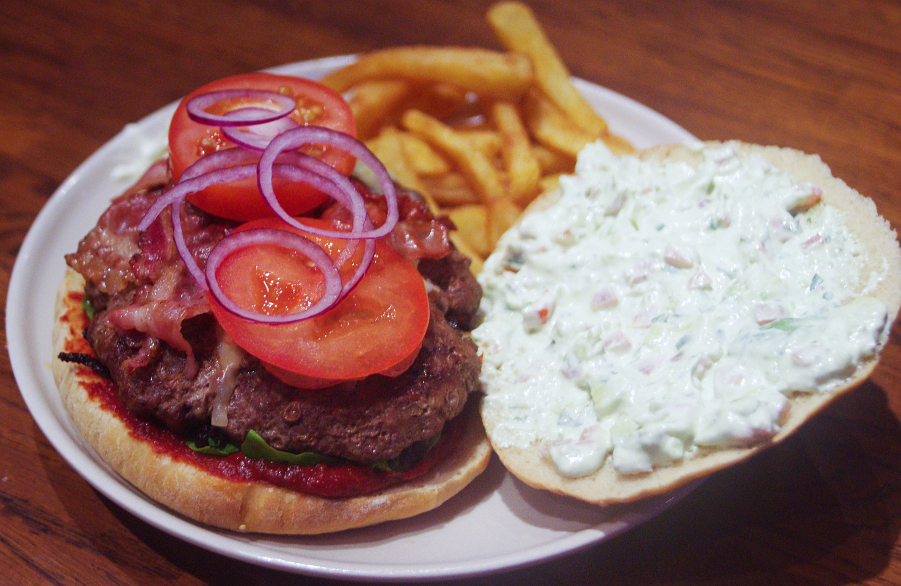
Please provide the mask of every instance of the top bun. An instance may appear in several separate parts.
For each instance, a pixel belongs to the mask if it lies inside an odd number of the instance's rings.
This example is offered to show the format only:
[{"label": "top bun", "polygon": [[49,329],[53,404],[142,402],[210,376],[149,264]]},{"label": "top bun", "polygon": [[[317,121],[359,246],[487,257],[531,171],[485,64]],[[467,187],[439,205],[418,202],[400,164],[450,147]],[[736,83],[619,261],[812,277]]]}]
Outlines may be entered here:
[{"label": "top bun", "polygon": [[[691,437],[674,454],[655,462],[647,469],[614,467],[612,451],[598,450],[602,455],[600,467],[562,474],[549,455],[554,446],[566,441],[557,436],[532,435],[522,417],[546,420],[552,406],[532,408],[533,415],[514,417],[509,415],[529,402],[527,395],[546,392],[551,387],[569,393],[567,401],[585,401],[578,407],[568,406],[567,422],[582,430],[582,437],[607,434],[606,449],[617,445],[608,427],[596,423],[616,408],[613,403],[598,406],[592,398],[591,384],[585,383],[582,390],[566,382],[547,384],[547,378],[534,378],[541,381],[530,386],[523,374],[504,373],[505,357],[491,355],[509,339],[526,339],[518,320],[491,314],[507,312],[511,304],[501,299],[505,293],[499,292],[519,269],[509,266],[513,257],[519,263],[518,254],[524,249],[523,240],[535,236],[526,234],[536,224],[547,225],[567,215],[559,206],[574,204],[559,203],[559,192],[545,194],[528,210],[526,216],[538,214],[542,221],[520,224],[505,235],[480,277],[485,291],[483,302],[487,320],[472,333],[484,356],[482,378],[486,393],[482,408],[482,416],[492,445],[505,465],[511,472],[529,485],[599,504],[626,502],[668,491],[740,461],[761,449],[783,439],[840,395],[861,384],[871,373],[901,305],[901,252],[894,232],[887,221],[880,217],[873,202],[834,177],[819,157],[791,149],[760,146],[733,141],[726,143],[711,142],[700,144],[663,146],[618,158],[623,163],[600,189],[615,191],[638,176],[647,177],[652,167],[668,166],[676,184],[689,184],[699,178],[692,175],[717,156],[731,164],[737,161],[755,161],[765,167],[769,164],[786,173],[794,184],[799,184],[822,199],[810,208],[810,200],[791,211],[799,221],[823,216],[827,207],[838,214],[859,249],[858,255],[843,269],[850,290],[844,304],[863,296],[874,306],[873,297],[885,305],[884,317],[873,328],[872,347],[853,363],[851,371],[832,376],[827,389],[805,390],[779,389],[777,395],[786,399],[770,429],[751,433],[746,441],[730,440],[697,445]],[[578,263],[583,257],[573,253],[573,267],[559,271],[558,280],[564,288],[579,287],[572,282],[592,268]],[[547,345],[537,349],[528,359],[545,371],[561,368],[559,364],[552,364]],[[587,422],[580,428],[568,416],[575,412],[576,419],[585,414],[585,404],[589,411],[607,410],[601,415],[586,414]],[[759,332],[771,321],[760,316],[756,324],[749,320],[749,326]],[[551,306],[550,311],[558,314],[578,306],[566,300],[567,306]],[[613,250],[597,254],[605,259],[617,254],[630,254],[635,251]],[[685,266],[705,267],[703,253],[700,259],[687,260]],[[663,268],[671,273],[679,271],[677,259]],[[596,163],[579,160],[578,174]],[[650,195],[642,194],[636,197],[664,197],[662,188]],[[508,353],[521,355],[525,350],[520,346]],[[660,229],[646,227],[633,219],[636,229]],[[602,153],[602,161],[614,161],[609,153]],[[572,393],[584,393],[585,399],[574,399]],[[714,283],[711,298],[719,295]],[[560,380],[578,375],[564,373]],[[645,424],[631,420],[630,424],[640,427]],[[691,433],[687,432],[676,437],[683,440]],[[600,217],[606,214],[602,208],[595,215]],[[577,435],[569,438],[570,444],[579,439]],[[682,359],[682,355],[672,357],[672,361]],[[515,330],[500,333],[505,327]],[[592,428],[591,417],[597,417]],[[545,326],[532,324],[533,329]],[[606,215],[616,215],[616,209]],[[596,225],[605,220],[595,219]],[[589,149],[602,147],[593,144]],[[548,328],[556,324],[548,321]],[[727,351],[735,359],[735,352]],[[576,460],[584,455],[576,453]],[[616,311],[606,306],[603,310]],[[574,367],[581,368],[585,361]]]}]

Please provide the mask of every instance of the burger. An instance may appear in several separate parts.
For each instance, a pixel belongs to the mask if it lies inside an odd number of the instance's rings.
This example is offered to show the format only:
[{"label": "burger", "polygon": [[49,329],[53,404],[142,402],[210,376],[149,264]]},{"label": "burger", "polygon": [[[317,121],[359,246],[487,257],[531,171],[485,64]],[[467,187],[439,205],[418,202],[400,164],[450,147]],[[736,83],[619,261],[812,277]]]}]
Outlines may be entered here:
[{"label": "burger", "polygon": [[150,498],[197,522],[238,531],[292,534],[332,532],[411,516],[439,506],[484,471],[491,453],[475,405],[480,361],[468,331],[474,326],[482,291],[469,269],[469,262],[447,239],[452,223],[434,214],[421,196],[394,184],[384,167],[354,136],[353,117],[341,96],[312,81],[256,72],[218,81],[197,90],[180,102],[169,129],[169,158],[154,163],[137,183],[115,199],[70,255],[56,310],[54,372],[64,403],[86,440],[115,471]]}]

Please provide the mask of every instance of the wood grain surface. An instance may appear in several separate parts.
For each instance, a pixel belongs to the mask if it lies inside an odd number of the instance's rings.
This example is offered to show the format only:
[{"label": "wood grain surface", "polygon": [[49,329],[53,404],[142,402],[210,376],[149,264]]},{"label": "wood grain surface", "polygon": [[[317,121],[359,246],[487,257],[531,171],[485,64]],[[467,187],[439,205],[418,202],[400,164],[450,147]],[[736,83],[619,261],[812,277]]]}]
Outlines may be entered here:
[{"label": "wood grain surface", "polygon": [[[115,3],[104,0],[6,0],[0,6],[0,280],[4,307],[10,274],[23,238],[42,206],[76,166],[125,126],[213,79],[290,62],[406,44],[446,44],[499,48],[484,18],[488,0],[247,0],[158,0]],[[901,223],[901,5],[895,0],[680,0],[530,0],[534,10],[573,74],[612,89],[655,109],[702,139],[735,139],[786,146],[820,154],[837,175],[872,199],[897,230]],[[833,406],[783,444],[715,476],[670,510],[625,534],[594,547],[530,567],[454,584],[609,584],[618,585],[901,584],[901,329],[896,325],[882,363],[868,383]],[[4,351],[0,366],[0,584],[317,584],[317,580],[245,564],[180,541],[132,516],[93,490],[54,450],[27,411]]]}]

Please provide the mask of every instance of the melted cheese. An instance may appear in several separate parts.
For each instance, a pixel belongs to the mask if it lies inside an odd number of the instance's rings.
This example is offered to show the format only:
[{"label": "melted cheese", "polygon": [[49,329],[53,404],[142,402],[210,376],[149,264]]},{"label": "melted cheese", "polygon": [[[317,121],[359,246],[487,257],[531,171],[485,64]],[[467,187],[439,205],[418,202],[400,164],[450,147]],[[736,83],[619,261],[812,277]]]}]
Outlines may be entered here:
[{"label": "melted cheese", "polygon": [[223,333],[222,338],[216,347],[215,358],[216,375],[212,383],[213,405],[211,417],[211,425],[218,427],[225,427],[229,424],[227,412],[230,399],[237,385],[237,379],[244,357],[244,351],[238,346],[233,341],[229,336]]}]

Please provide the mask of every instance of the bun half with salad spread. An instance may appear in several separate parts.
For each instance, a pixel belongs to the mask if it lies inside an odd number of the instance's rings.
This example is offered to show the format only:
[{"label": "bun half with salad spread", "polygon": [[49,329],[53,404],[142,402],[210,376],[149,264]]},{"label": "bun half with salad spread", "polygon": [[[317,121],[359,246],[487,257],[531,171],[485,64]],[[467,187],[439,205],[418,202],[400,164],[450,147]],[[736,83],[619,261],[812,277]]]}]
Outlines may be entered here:
[{"label": "bun half with salad spread", "polygon": [[591,145],[580,155],[575,175],[562,177],[559,190],[540,199],[502,239],[480,274],[485,320],[472,332],[483,359],[481,378],[486,394],[480,408],[489,438],[506,467],[529,485],[600,504],[626,502],[665,492],[741,460],[785,438],[834,399],[863,382],[874,369],[901,305],[901,252],[894,232],[869,200],[833,176],[821,159],[794,150],[732,142],[657,147],[634,155],[613,156],[602,144]]},{"label": "bun half with salad spread", "polygon": [[[351,110],[339,95],[307,79],[257,73],[220,80],[197,90],[180,103],[169,129],[169,159],[155,163],[133,187],[115,199],[66,260],[69,268],[58,297],[53,370],[65,405],[87,442],[113,470],[152,499],[198,522],[239,531],[294,534],[324,533],[408,517],[436,507],[461,490],[486,467],[491,452],[474,403],[479,366],[477,351],[468,334],[482,294],[465,258],[448,243],[449,222],[432,214],[422,198],[395,185],[380,162],[355,138]],[[367,183],[352,175],[357,165],[366,170]]]}]

